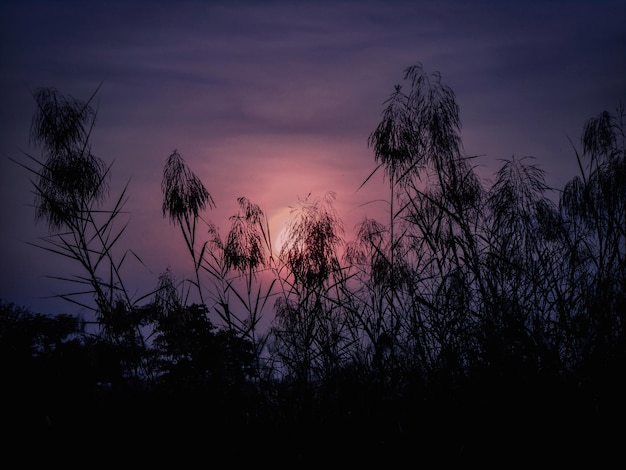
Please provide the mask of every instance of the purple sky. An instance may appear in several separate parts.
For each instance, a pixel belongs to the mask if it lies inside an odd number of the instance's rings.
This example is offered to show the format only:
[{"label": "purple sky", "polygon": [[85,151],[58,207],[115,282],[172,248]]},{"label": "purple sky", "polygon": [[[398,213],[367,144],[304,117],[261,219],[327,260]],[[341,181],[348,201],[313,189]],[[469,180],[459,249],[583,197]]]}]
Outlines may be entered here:
[{"label": "purple sky", "polygon": [[282,213],[300,197],[337,192],[336,208],[348,231],[366,214],[375,217],[381,205],[363,203],[388,196],[380,174],[358,193],[357,189],[375,167],[373,152],[367,145],[368,136],[378,124],[384,101],[402,80],[404,69],[421,61],[427,72],[441,72],[444,83],[454,90],[461,111],[463,145],[468,155],[480,155],[481,174],[488,178],[498,167],[498,159],[531,155],[547,173],[547,182],[560,189],[578,170],[569,138],[577,145],[585,121],[605,110],[613,111],[626,97],[626,2],[622,1],[346,1],[286,2],[230,1],[0,1],[0,174],[2,178],[0,298],[43,313],[79,312],[73,305],[43,297],[67,288],[44,277],[79,273],[55,257],[27,244],[45,233],[45,226],[34,224],[33,198],[27,172],[9,160],[37,150],[29,146],[29,124],[35,108],[31,93],[37,87],[49,86],[80,99],[87,99],[100,82],[98,120],[92,136],[93,152],[113,166],[112,195],[131,177],[127,210],[132,214],[123,245],[139,253],[150,269],[130,264],[127,272],[140,294],[155,286],[158,274],[170,266],[182,277],[190,264],[179,231],[162,217],[160,187],[163,164],[175,148],[208,188],[218,207],[206,214],[226,235],[229,217],[237,211],[237,197],[244,196],[263,207],[269,216]]}]

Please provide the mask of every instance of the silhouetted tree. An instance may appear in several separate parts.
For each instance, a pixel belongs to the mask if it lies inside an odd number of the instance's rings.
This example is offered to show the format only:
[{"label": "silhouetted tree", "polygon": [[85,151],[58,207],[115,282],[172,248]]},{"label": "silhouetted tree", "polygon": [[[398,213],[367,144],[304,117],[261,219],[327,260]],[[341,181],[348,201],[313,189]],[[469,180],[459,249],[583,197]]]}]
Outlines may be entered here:
[{"label": "silhouetted tree", "polygon": [[12,303],[0,302],[0,375],[2,382],[3,429],[16,437],[45,437],[67,432],[76,427],[91,428],[92,423],[101,418],[95,399],[100,384],[116,381],[119,370],[108,363],[109,356],[98,339],[85,333],[83,321],[67,314],[47,315],[34,313],[28,309],[19,307]]}]

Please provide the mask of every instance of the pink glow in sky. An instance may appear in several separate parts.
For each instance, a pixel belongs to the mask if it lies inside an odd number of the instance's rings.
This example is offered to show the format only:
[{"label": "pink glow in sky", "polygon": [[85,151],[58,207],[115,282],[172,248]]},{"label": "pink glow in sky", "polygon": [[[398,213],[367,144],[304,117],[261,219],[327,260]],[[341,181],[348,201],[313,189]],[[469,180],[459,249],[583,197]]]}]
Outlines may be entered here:
[{"label": "pink glow in sky", "polygon": [[40,312],[76,312],[76,308],[61,301],[42,298],[64,287],[44,278],[72,268],[27,244],[46,232],[35,224],[29,175],[10,160],[30,151],[28,134],[34,107],[31,91],[47,86],[85,100],[101,82],[97,123],[92,136],[93,153],[113,164],[113,196],[130,179],[128,210],[131,215],[124,245],[141,255],[148,267],[128,267],[139,292],[153,288],[159,273],[171,266],[181,277],[190,265],[179,230],[162,217],[160,186],[164,162],[175,148],[202,180],[218,206],[205,214],[226,235],[240,195],[261,206],[270,218],[308,194],[337,193],[336,206],[350,239],[351,229],[364,215],[380,218],[381,203],[367,203],[387,196],[381,175],[356,191],[376,165],[366,140],[379,121],[384,102],[402,78],[404,69],[420,61],[427,72],[441,72],[444,83],[454,90],[461,112],[463,144],[467,155],[480,155],[481,173],[488,177],[497,169],[499,159],[532,155],[547,173],[548,182],[559,188],[578,171],[569,138],[576,144],[585,121],[605,110],[614,110],[626,97],[626,4],[622,1],[353,1],[331,2],[160,1],[54,2],[26,0],[0,3],[0,168],[2,177],[0,298]]}]

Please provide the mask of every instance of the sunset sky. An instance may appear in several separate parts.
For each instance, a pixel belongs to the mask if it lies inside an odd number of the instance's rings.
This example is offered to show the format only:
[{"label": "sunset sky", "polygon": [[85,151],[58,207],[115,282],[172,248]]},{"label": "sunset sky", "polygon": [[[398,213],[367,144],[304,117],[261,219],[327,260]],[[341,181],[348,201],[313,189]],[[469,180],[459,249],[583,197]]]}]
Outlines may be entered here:
[{"label": "sunset sky", "polygon": [[205,185],[218,207],[204,214],[226,234],[241,195],[260,205],[273,220],[284,215],[299,197],[336,192],[336,208],[351,239],[351,229],[363,216],[379,217],[383,205],[373,201],[387,197],[381,174],[356,191],[375,167],[374,154],[366,142],[378,123],[383,104],[403,77],[403,69],[420,62],[427,72],[440,72],[444,83],[453,89],[459,106],[465,154],[479,156],[480,174],[487,178],[499,167],[499,159],[532,155],[546,172],[548,183],[559,189],[578,172],[574,153],[585,121],[626,101],[626,1],[590,1],[331,1],[66,1],[0,0],[0,173],[2,180],[0,298],[42,313],[77,313],[77,307],[44,297],[68,289],[45,278],[49,275],[71,275],[81,272],[29,244],[46,233],[44,225],[35,225],[30,175],[10,159],[23,159],[23,152],[41,154],[29,144],[30,121],[36,107],[31,93],[38,87],[50,87],[84,100],[102,83],[97,97],[98,117],[92,136],[92,151],[112,166],[112,200],[129,179],[130,226],[122,244],[142,257],[148,268],[129,264],[128,274],[140,294],[155,286],[158,274],[169,266],[181,277],[190,264],[179,232],[162,215],[161,180],[164,162],[175,148]]}]

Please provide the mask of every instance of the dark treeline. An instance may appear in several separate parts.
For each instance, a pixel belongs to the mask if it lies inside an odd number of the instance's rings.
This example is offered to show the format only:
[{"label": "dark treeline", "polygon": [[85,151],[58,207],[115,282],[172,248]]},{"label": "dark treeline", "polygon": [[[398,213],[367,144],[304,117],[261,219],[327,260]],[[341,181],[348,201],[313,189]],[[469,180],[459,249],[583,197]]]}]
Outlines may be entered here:
[{"label": "dark treeline", "polygon": [[135,297],[123,274],[126,263],[141,256],[119,247],[127,223],[121,220],[127,189],[109,202],[111,167],[92,153],[89,139],[97,116],[91,105],[47,87],[37,90],[30,138],[43,152],[19,164],[32,174],[37,220],[48,225],[49,234],[34,245],[77,262],[78,275],[59,279],[71,289],[60,296],[95,313],[95,326],[68,315],[46,316],[6,302],[0,306],[0,374],[6,396],[3,430],[18,438],[48,443],[61,455],[72,455],[78,442],[98,454],[177,452],[215,458],[222,453],[235,462],[244,458],[294,463],[329,462],[339,454],[352,462],[434,462],[443,465],[459,458],[516,463],[548,454],[559,460],[602,457],[617,451],[624,441],[626,349],[626,154],[623,107],[589,118],[571,156],[581,172],[561,189],[548,188],[541,169],[531,157],[505,159],[489,185],[475,173],[475,158],[464,153],[454,92],[418,65],[405,69],[404,80],[384,104],[380,122],[368,138],[376,164],[373,174],[383,172],[389,188],[387,220],[362,219],[352,240],[347,240],[331,194],[301,199],[294,210],[288,239],[277,254],[262,208],[243,196],[225,239],[205,215],[215,205],[210,193],[176,150],[165,161],[162,184],[163,217],[179,228],[194,274],[180,282],[171,270],[162,273],[153,291]]}]

